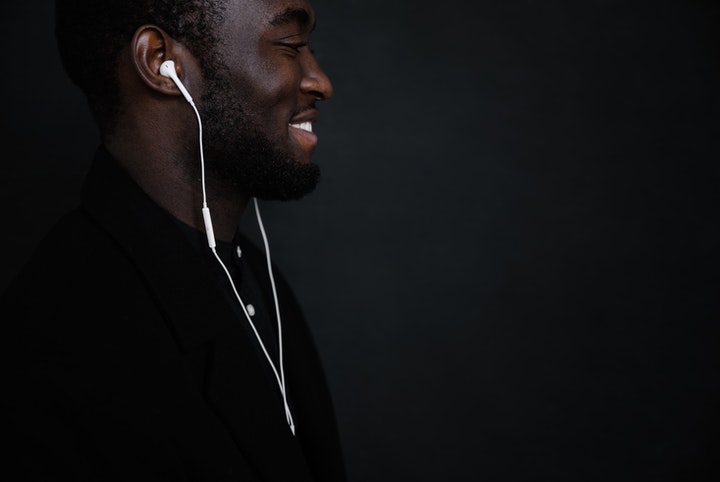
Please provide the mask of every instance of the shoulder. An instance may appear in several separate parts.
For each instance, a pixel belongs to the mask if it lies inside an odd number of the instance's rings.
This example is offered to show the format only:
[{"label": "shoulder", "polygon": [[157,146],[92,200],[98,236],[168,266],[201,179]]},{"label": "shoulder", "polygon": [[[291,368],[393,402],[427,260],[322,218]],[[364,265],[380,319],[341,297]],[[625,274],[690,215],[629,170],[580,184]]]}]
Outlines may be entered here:
[{"label": "shoulder", "polygon": [[13,340],[18,352],[24,349],[47,351],[58,350],[64,353],[85,353],[97,349],[101,352],[130,338],[143,336],[142,331],[149,330],[148,320],[159,316],[151,296],[134,264],[117,244],[81,210],[75,210],[63,217],[40,242],[31,257],[7,288],[0,299],[0,313],[6,321],[0,331],[6,339]]},{"label": "shoulder", "polygon": [[13,280],[8,291],[12,293],[35,288],[48,287],[48,282],[61,283],[52,287],[54,291],[58,290],[62,291],[69,288],[68,284],[82,281],[84,274],[102,273],[109,262],[116,267],[128,261],[111,238],[81,209],[77,209],[63,216],[40,241],[27,262]]}]

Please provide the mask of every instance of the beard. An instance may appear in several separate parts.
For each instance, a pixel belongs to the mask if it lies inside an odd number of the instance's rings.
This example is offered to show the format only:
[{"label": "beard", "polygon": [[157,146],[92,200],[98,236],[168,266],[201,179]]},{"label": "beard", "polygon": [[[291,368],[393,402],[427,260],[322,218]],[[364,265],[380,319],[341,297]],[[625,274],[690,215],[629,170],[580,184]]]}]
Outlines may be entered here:
[{"label": "beard", "polygon": [[274,144],[262,130],[248,119],[242,106],[242,101],[230,86],[224,69],[216,69],[206,78],[210,79],[202,99],[202,108],[207,176],[211,183],[221,189],[228,189],[264,200],[296,200],[314,191],[320,179],[320,170],[317,165],[310,163],[303,163],[296,159],[288,152]]}]

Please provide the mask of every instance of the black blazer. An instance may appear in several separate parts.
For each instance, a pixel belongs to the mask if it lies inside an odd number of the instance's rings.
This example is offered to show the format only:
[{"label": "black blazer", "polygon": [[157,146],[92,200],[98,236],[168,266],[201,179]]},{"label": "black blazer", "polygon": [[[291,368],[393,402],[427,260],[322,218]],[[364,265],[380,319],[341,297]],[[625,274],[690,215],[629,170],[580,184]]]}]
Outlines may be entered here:
[{"label": "black blazer", "polygon": [[[5,292],[1,304],[3,352],[2,374],[5,427],[2,438],[13,446],[4,465],[17,471],[12,480],[345,481],[341,450],[331,399],[315,345],[295,298],[280,273],[275,273],[282,313],[286,380],[298,434],[293,437],[286,423],[281,396],[255,340],[223,292],[199,250],[195,249],[173,219],[145,195],[104,150],[100,148],[84,185],[81,206],[62,219],[43,240],[29,263]],[[262,252],[244,240],[244,253],[262,285],[270,287]]]}]

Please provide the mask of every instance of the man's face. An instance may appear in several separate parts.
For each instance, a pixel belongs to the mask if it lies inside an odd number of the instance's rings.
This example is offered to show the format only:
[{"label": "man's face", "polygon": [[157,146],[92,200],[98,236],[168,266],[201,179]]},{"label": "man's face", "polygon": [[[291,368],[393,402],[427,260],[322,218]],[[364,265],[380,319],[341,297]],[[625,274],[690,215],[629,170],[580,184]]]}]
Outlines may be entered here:
[{"label": "man's face", "polygon": [[311,160],[318,138],[309,130],[317,117],[315,102],[332,96],[332,84],[319,66],[307,43],[316,18],[306,0],[229,0],[226,19],[219,29],[220,44],[213,56],[213,62],[205,67],[205,90],[199,107],[204,118],[206,165],[208,177],[221,187],[238,189],[247,194],[265,199],[296,199],[312,191],[318,182],[319,169]]}]

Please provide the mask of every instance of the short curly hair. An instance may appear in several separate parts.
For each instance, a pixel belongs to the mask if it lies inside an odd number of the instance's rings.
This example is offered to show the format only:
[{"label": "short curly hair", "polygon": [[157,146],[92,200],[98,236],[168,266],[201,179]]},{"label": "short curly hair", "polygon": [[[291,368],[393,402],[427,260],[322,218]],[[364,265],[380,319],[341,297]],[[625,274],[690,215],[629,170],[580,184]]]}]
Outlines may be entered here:
[{"label": "short curly hair", "polygon": [[92,112],[102,132],[113,130],[121,101],[116,72],[120,52],[128,45],[137,28],[145,24],[154,24],[165,30],[170,35],[187,46],[200,60],[202,68],[206,68],[214,55],[218,37],[214,34],[224,15],[228,0],[55,0],[55,34],[62,63],[69,78],[86,96]]}]

